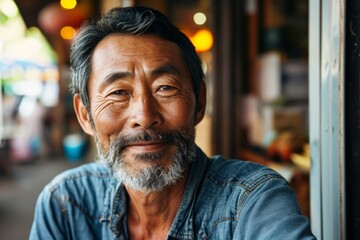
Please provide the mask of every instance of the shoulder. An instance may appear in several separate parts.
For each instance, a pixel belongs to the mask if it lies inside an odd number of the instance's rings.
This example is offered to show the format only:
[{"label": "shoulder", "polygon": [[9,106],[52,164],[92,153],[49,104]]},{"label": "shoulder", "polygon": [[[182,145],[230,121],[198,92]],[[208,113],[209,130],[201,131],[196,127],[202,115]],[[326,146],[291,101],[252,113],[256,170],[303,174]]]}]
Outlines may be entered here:
[{"label": "shoulder", "polygon": [[89,163],[74,168],[66,170],[54,177],[52,181],[45,186],[42,192],[50,197],[52,196],[63,201],[71,199],[80,199],[85,196],[94,195],[103,197],[106,193],[109,188],[115,188],[117,183],[110,170],[106,167],[98,163]]},{"label": "shoulder", "polygon": [[279,174],[273,170],[265,166],[252,162],[234,159],[227,159],[221,156],[215,156],[210,159],[211,163],[211,166],[208,172],[208,178],[215,183],[222,185],[240,186],[250,191],[265,182],[271,179],[277,179],[286,182],[286,180]]},{"label": "shoulder", "polygon": [[98,179],[107,179],[112,178],[112,175],[110,171],[104,166],[100,164],[96,163],[89,163],[70,169],[66,170],[54,177],[52,181],[46,187],[50,189],[48,190],[53,190],[65,184],[73,182],[94,181]]},{"label": "shoulder", "polygon": [[43,207],[48,210],[49,206],[60,208],[62,213],[66,210],[70,212],[79,211],[89,216],[100,216],[103,212],[105,207],[114,195],[119,184],[111,172],[108,168],[98,163],[89,163],[63,172],[56,176],[50,183],[46,185],[39,196],[38,201],[39,208]]},{"label": "shoulder", "polygon": [[[113,176],[110,170],[98,163],[88,163],[72,169],[67,170],[59,174],[49,183],[45,187],[40,194],[36,203],[33,228],[32,233],[34,237],[37,234],[44,236],[48,234],[52,236],[59,236],[66,233],[67,231],[81,235],[94,232],[88,229],[92,228],[92,224],[98,224],[99,219],[108,219],[112,197],[115,193],[118,183]],[[52,237],[42,237],[48,239]],[[75,225],[67,223],[76,223]]]},{"label": "shoulder", "polygon": [[[195,220],[199,227],[200,231],[214,238],[220,238],[224,232],[231,232],[236,239],[241,239],[248,235],[248,239],[257,239],[261,238],[272,239],[283,239],[283,236],[290,236],[311,234],[308,229],[308,223],[306,217],[302,216],[294,193],[285,179],[277,172],[265,166],[251,162],[232,159],[226,159],[221,156],[215,156],[210,159],[210,166],[204,179],[195,206],[196,216]],[[284,223],[288,225],[284,231]],[[290,239],[300,239],[297,236]],[[261,226],[256,228],[254,231],[254,226]]]},{"label": "shoulder", "polygon": [[[221,233],[221,229],[223,228],[230,232],[237,227],[237,224],[240,220],[242,213],[252,208],[247,206],[261,201],[257,200],[269,197],[264,195],[270,194],[276,191],[281,194],[283,190],[289,188],[285,179],[281,177],[278,173],[265,166],[251,162],[233,159],[226,159],[221,156],[215,156],[209,159],[209,167],[199,188],[195,206],[196,216],[196,222],[199,224],[202,231],[210,233],[215,232]],[[281,199],[282,203],[285,200]],[[272,200],[275,198],[271,196]]]}]

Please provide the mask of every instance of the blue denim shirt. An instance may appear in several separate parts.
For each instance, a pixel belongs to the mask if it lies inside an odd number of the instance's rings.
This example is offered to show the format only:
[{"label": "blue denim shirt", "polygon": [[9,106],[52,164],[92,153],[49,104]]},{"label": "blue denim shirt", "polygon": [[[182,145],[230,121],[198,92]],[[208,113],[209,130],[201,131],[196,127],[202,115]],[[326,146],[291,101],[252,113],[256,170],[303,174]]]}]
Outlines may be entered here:
[{"label": "blue denim shirt", "polygon": [[[315,239],[310,230],[308,219],[300,213],[296,197],[284,179],[277,173],[265,167],[249,162],[237,160],[227,160],[220,156],[216,156],[209,159],[199,149],[199,155],[197,160],[191,164],[189,175],[185,192],[176,216],[169,231],[167,239],[247,239],[252,240],[257,239]],[[38,199],[35,210],[35,215],[29,239],[129,239],[127,227],[127,206],[128,196],[121,183],[117,181],[106,167],[96,163],[91,163],[63,172],[44,188]]]}]

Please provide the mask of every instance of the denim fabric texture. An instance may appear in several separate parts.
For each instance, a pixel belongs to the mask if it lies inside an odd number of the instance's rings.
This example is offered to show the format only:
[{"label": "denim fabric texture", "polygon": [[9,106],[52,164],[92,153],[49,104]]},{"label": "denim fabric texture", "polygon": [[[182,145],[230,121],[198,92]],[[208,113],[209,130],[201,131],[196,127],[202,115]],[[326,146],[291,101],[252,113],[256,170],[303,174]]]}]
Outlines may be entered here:
[{"label": "denim fabric texture", "polygon": [[[315,239],[310,230],[308,219],[300,213],[296,197],[286,181],[277,173],[270,169],[260,165],[245,161],[225,159],[221,156],[215,156],[209,159],[199,150],[198,159],[191,164],[185,192],[181,203],[168,235],[167,239],[211,239],[219,240],[226,239],[270,240],[277,239]],[[120,182],[115,179],[108,168],[97,163],[89,163],[62,173],[56,177],[44,189],[39,196],[36,206],[34,220],[30,234],[30,239],[129,239],[127,228],[127,208],[128,196]]]}]

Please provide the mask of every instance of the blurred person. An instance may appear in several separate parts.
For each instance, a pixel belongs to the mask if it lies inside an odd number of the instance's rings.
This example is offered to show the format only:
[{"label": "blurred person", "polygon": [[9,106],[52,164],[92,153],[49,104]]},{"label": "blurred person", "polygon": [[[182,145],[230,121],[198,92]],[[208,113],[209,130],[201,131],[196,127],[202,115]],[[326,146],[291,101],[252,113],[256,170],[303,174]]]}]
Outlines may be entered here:
[{"label": "blurred person", "polygon": [[143,7],[114,8],[99,19],[89,22],[82,27],[72,46],[71,53],[71,66],[73,73],[71,90],[74,95],[74,108],[79,122],[85,132],[95,138],[98,152],[98,160],[67,171],[58,176],[44,188],[37,201],[30,239],[266,239],[314,239],[307,218],[301,214],[295,194],[280,175],[266,167],[249,162],[226,159],[221,156],[208,157],[194,144],[195,126],[203,119],[206,103],[206,90],[201,62],[190,40],[162,14],[154,9]]}]

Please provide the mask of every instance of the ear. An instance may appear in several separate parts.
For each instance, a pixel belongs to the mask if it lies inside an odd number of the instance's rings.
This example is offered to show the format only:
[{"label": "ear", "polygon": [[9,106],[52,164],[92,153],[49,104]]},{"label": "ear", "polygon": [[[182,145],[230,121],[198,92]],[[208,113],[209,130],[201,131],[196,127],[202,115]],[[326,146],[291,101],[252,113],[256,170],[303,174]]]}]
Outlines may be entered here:
[{"label": "ear", "polygon": [[86,107],[81,100],[80,96],[79,94],[75,94],[73,100],[73,104],[76,115],[79,123],[83,130],[88,134],[93,136],[94,133],[93,130],[90,120],[89,114]]},{"label": "ear", "polygon": [[204,81],[201,81],[200,91],[199,94],[197,106],[195,120],[195,125],[197,125],[203,118],[205,114],[206,104],[206,86]]}]

